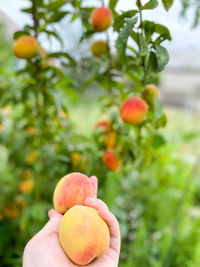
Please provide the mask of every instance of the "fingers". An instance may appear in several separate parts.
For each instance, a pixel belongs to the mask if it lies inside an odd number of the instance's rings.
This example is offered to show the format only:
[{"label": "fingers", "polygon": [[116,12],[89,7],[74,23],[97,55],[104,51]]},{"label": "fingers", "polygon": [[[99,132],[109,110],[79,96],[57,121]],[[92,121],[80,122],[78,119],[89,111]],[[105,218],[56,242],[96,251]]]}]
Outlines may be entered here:
[{"label": "fingers", "polygon": [[94,196],[96,199],[97,195],[98,185],[98,181],[96,176],[92,176],[91,175],[90,180],[92,184]]},{"label": "fingers", "polygon": [[54,233],[58,234],[59,230],[60,223],[62,218],[62,214],[61,214],[55,210],[54,209],[50,209],[48,212],[48,216],[50,220],[47,223],[38,234],[39,235],[48,235]]},{"label": "fingers", "polygon": [[54,209],[50,209],[48,212],[48,215],[49,219],[54,219],[52,218],[60,217],[61,216],[62,218],[62,215]]},{"label": "fingers", "polygon": [[110,246],[115,252],[119,253],[120,249],[120,230],[118,222],[114,215],[110,212],[107,206],[102,200],[93,198],[88,198],[85,202],[85,203],[87,206],[95,208],[98,212],[100,216],[104,219],[107,224],[109,228],[111,241],[110,242]]},{"label": "fingers", "polygon": [[107,206],[102,200],[94,198],[87,198],[85,202],[85,203],[87,206],[95,208],[97,210],[99,210],[100,207],[103,207],[107,209],[108,211],[108,207]]},{"label": "fingers", "polygon": [[117,238],[115,237],[120,237],[120,231],[118,222],[114,215],[107,209],[103,208],[105,207],[100,207],[98,211],[100,216],[105,220],[109,227],[110,232],[111,236],[112,237]]}]

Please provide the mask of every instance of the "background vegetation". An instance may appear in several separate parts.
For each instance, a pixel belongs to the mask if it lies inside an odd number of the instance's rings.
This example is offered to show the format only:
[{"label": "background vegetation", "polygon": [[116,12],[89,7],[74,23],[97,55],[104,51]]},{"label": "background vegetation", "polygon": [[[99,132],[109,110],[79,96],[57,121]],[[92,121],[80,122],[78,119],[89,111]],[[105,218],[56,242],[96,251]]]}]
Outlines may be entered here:
[{"label": "background vegetation", "polygon": [[[1,190],[0,199],[0,258],[1,266],[21,266],[23,249],[26,243],[47,221],[47,210],[52,207],[52,194],[57,181],[68,172],[79,171],[89,176],[95,174],[99,180],[99,195],[108,205],[120,222],[122,241],[122,247],[119,267],[134,267],[195,267],[199,265],[200,247],[200,214],[199,203],[200,199],[199,166],[199,152],[197,148],[200,142],[198,124],[199,118],[192,118],[182,113],[163,112],[161,103],[156,96],[149,103],[149,112],[145,121],[140,126],[133,126],[123,123],[119,116],[120,105],[131,96],[143,96],[144,88],[147,83],[158,83],[160,73],[168,62],[168,53],[162,43],[166,40],[172,40],[169,31],[165,26],[148,21],[143,21],[142,14],[150,9],[156,9],[158,2],[152,0],[145,4],[137,1],[135,9],[124,12],[117,12],[115,7],[118,1],[110,1],[109,6],[113,10],[114,20],[113,29],[116,35],[115,49],[110,43],[111,30],[101,35],[109,42],[110,52],[99,58],[94,58],[89,52],[89,46],[95,33],[90,24],[89,17],[94,7],[85,7],[81,1],[72,1],[66,5],[66,1],[38,1],[30,1],[30,8],[23,10],[33,18],[32,23],[14,35],[15,39],[24,34],[30,34],[42,40],[40,36],[48,37],[51,42],[61,41],[61,49],[55,52],[48,51],[48,55],[40,53],[30,60],[19,60],[14,57],[12,47],[1,33],[0,76],[0,186]],[[64,16],[69,16],[72,22],[76,19],[81,20],[83,31],[79,46],[87,48],[88,52],[79,58],[73,57],[62,48],[62,39],[55,29]],[[117,133],[113,152],[121,159],[120,169],[115,172],[108,170],[101,159],[107,149],[105,142],[105,136],[100,129],[94,129],[94,125],[101,117],[111,121],[113,131]],[[169,9],[173,1],[162,1],[165,8]],[[169,122],[165,128],[166,123],[167,117]]]}]

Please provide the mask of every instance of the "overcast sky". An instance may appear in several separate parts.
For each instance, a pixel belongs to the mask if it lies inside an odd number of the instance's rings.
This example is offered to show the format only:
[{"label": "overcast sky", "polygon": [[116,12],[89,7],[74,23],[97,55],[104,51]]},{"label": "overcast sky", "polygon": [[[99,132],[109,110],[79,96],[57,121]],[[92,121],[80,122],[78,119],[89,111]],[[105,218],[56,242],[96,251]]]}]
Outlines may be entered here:
[{"label": "overcast sky", "polygon": [[[175,51],[179,51],[179,53],[182,51],[193,51],[200,50],[200,25],[197,29],[193,30],[190,28],[192,21],[188,21],[184,20],[179,16],[181,8],[180,0],[174,0],[175,3],[168,13],[166,12],[160,4],[159,8],[155,11],[144,11],[144,19],[151,19],[156,22],[166,25],[169,28],[174,41],[165,43],[171,54]],[[26,15],[19,11],[22,8],[24,8],[29,5],[30,2],[27,0],[0,0],[0,7],[20,28],[31,19]],[[120,0],[118,6],[117,6],[119,10],[134,9],[133,0]],[[72,34],[76,33],[77,25],[70,27],[69,32],[70,33],[70,30]],[[93,0],[84,0],[88,4],[95,5]],[[96,1],[97,5],[100,4],[100,1]],[[193,18],[192,14],[188,15]]]}]

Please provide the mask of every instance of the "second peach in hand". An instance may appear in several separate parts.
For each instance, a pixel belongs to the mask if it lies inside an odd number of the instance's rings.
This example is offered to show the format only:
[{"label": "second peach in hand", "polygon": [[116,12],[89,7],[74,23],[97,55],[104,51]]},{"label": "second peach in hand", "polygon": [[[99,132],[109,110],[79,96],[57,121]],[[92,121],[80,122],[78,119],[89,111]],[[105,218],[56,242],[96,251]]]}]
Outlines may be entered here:
[{"label": "second peach in hand", "polygon": [[63,249],[69,258],[76,264],[81,265],[85,265],[89,263],[97,257],[100,257],[104,255],[108,249],[110,242],[110,236],[108,227],[106,223],[99,215],[97,210],[93,208],[84,206],[77,205],[72,208],[66,212],[62,219],[60,226],[59,237],[61,245]]}]

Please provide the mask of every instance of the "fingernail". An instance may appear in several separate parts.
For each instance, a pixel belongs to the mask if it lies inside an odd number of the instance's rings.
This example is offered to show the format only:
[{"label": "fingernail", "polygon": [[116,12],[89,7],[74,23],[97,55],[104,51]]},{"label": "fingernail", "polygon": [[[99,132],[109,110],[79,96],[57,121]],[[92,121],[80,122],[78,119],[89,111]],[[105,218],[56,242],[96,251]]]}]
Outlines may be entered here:
[{"label": "fingernail", "polygon": [[89,177],[92,178],[96,178],[97,180],[97,177],[93,175],[94,176]]}]

